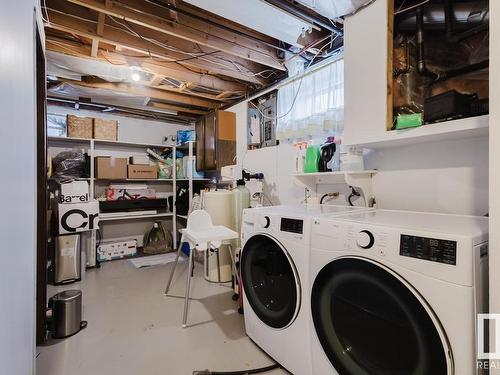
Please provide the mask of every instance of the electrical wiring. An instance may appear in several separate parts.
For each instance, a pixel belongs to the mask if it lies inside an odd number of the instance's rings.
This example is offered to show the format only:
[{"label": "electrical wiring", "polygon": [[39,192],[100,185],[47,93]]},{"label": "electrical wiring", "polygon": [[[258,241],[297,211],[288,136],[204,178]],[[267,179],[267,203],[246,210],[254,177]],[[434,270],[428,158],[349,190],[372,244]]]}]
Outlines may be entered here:
[{"label": "electrical wiring", "polygon": [[[142,35],[132,28],[131,26],[117,20],[116,17],[108,16],[114,23],[120,26],[119,28],[111,25],[106,26],[122,31],[139,38],[144,42],[149,42],[167,50],[184,54],[190,56],[184,59],[170,59],[153,56],[150,50],[148,48],[147,51],[149,56],[131,56],[129,57],[142,58],[147,58],[158,62],[167,63],[175,63],[192,72],[199,74],[205,74],[213,76],[218,76],[208,72],[202,73],[190,68],[181,62],[183,62],[198,59],[219,67],[219,69],[231,72],[237,71],[241,74],[249,77],[260,76],[267,79],[276,74],[273,70],[268,69],[255,73],[238,68],[235,62],[215,55],[215,54],[222,51],[214,51],[200,54],[184,51],[161,42],[153,38],[150,38]],[[97,21],[91,20],[74,15],[69,15],[70,17],[92,23],[97,24]],[[219,77],[221,79],[230,82],[239,82],[248,85],[248,82],[236,79],[226,79]],[[231,69],[224,63],[222,61],[231,63],[236,69]],[[211,59],[207,59],[204,57],[212,55],[218,60]],[[50,9],[51,11],[63,14],[64,13],[55,9]],[[47,15],[49,8],[46,8]],[[269,74],[264,74],[269,72]]]},{"label": "electrical wiring", "polygon": [[43,12],[41,12],[41,14],[42,20],[48,24],[50,24],[49,14],[48,13],[48,9],[46,4],[46,0],[43,0],[45,14],[46,20],[43,16]]},{"label": "electrical wiring", "polygon": [[[159,46],[168,50],[185,54],[192,56],[191,58],[181,59],[176,60],[172,59],[155,58],[159,61],[166,63],[175,63],[180,65],[188,69],[184,64],[181,64],[181,62],[190,60],[199,59],[207,62],[211,64],[218,65],[220,69],[225,70],[230,72],[234,72],[235,70],[229,68],[225,65],[213,60],[202,58],[222,51],[213,51],[208,53],[204,53],[198,54],[184,51],[167,45],[155,39],[143,36],[125,24],[121,23],[113,17],[111,16],[109,18],[119,25],[126,29],[118,29],[132,35]],[[218,59],[224,61],[228,61],[218,56],[214,56]],[[246,73],[241,73],[248,76],[252,76],[253,73],[250,74]],[[149,57],[153,58],[152,56]]]},{"label": "electrical wiring", "polygon": [[398,10],[394,12],[394,16],[404,13],[408,11],[419,7],[425,4],[430,2],[430,0],[425,0],[419,3],[408,7],[403,9],[401,8],[403,7],[405,2],[403,2],[401,6]]},{"label": "electrical wiring", "polygon": [[[295,94],[291,105],[289,109],[286,113],[281,115],[277,115],[276,117],[271,117],[266,115],[251,101],[247,102],[251,105],[257,110],[264,119],[278,120],[283,118],[290,114],[294,107],[298,97],[298,95],[301,89],[303,80],[304,77],[300,77],[299,85]],[[305,70],[309,68],[317,57],[329,43],[327,43],[319,50],[311,60],[305,69]]]}]

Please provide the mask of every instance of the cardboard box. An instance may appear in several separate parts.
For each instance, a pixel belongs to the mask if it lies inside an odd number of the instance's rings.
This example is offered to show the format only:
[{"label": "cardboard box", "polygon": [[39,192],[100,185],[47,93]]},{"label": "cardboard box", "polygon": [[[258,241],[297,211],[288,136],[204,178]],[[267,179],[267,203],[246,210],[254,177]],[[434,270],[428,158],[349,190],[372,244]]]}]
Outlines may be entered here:
[{"label": "cardboard box", "polygon": [[122,257],[134,255],[137,253],[137,240],[130,240],[128,241],[106,242],[100,245],[97,250],[98,260],[103,261],[124,258]]},{"label": "cardboard box", "polygon": [[72,203],[83,203],[89,201],[89,187],[87,181],[72,181],[72,182],[61,184],[60,187],[59,203],[63,203],[67,204]]},{"label": "cardboard box", "polygon": [[86,203],[64,204],[58,204],[58,210],[59,234],[69,234],[98,229],[99,219],[99,201],[91,201]]},{"label": "cardboard box", "polygon": [[156,199],[156,193],[154,189],[119,189],[107,188],[106,191],[106,199],[109,201],[121,200],[122,199],[128,200],[147,199]]},{"label": "cardboard box", "polygon": [[127,158],[122,158],[106,157],[100,156],[96,158],[96,179],[127,179]]},{"label": "cardboard box", "polygon": [[144,165],[128,165],[128,178],[131,179],[154,179],[158,178],[158,171],[157,166],[153,165],[154,166]]},{"label": "cardboard box", "polygon": [[150,159],[148,155],[144,154],[146,155],[135,155],[130,157],[129,162],[130,164],[137,165],[151,165]]},{"label": "cardboard box", "polygon": [[80,138],[93,139],[93,125],[94,119],[87,117],[82,117],[71,115],[67,115],[67,133],[68,137],[73,138]]},{"label": "cardboard box", "polygon": [[107,120],[96,118],[94,120],[94,137],[95,139],[116,141],[118,132],[118,121],[114,120]]}]

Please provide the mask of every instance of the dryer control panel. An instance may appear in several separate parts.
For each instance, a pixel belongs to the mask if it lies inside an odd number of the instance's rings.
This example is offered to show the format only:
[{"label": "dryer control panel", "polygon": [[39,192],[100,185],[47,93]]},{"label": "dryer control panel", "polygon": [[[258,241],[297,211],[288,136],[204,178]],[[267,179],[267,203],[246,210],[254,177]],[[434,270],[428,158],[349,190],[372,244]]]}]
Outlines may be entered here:
[{"label": "dryer control panel", "polygon": [[425,260],[453,265],[456,265],[457,259],[456,255],[457,249],[457,242],[455,241],[432,238],[414,236],[403,234],[401,234],[400,241],[400,255]]},{"label": "dryer control panel", "polygon": [[284,218],[284,216],[281,220],[280,230],[286,232],[294,233],[299,234],[303,234],[304,225],[304,221],[299,219]]}]

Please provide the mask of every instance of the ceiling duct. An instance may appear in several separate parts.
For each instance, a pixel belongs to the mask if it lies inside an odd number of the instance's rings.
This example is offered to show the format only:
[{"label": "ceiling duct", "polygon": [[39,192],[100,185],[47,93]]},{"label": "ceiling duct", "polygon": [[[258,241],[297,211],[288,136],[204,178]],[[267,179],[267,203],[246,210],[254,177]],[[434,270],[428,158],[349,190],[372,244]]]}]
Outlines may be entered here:
[{"label": "ceiling duct", "polygon": [[184,0],[185,2],[215,14],[281,41],[300,48],[305,47],[298,40],[304,32],[321,29],[313,23],[270,4],[262,0],[246,0],[242,1],[226,0]]},{"label": "ceiling duct", "polygon": [[328,19],[334,19],[355,13],[359,9],[373,2],[375,0],[295,0],[299,3],[313,10],[320,15]]}]

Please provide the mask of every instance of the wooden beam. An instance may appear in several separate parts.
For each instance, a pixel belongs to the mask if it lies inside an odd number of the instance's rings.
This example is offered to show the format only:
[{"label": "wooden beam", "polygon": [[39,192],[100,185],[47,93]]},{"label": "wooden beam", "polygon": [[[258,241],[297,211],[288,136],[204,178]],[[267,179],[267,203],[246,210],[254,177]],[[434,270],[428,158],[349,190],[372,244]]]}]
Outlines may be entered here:
[{"label": "wooden beam", "polygon": [[150,86],[159,86],[161,84],[165,77],[161,75],[155,75],[150,81],[148,84]]},{"label": "wooden beam", "polygon": [[188,105],[193,106],[214,109],[220,107],[221,103],[214,101],[202,99],[180,94],[168,92],[140,85],[135,85],[123,83],[103,83],[95,82],[89,83],[78,81],[64,79],[60,79],[61,82],[65,82],[69,84],[83,87],[99,89],[103,89],[115,92],[124,93],[138,96],[149,97],[153,99]]},{"label": "wooden beam", "polygon": [[97,57],[98,50],[99,46],[99,40],[97,39],[92,39],[91,52],[91,57]]},{"label": "wooden beam", "polygon": [[[198,86],[211,88],[216,90],[241,92],[246,90],[246,86],[235,82],[230,82],[210,75],[197,73],[177,65],[160,63],[147,59],[133,58],[114,52],[98,51],[97,57],[93,58],[97,61],[104,62],[109,64],[137,66],[141,69],[161,77],[170,77],[177,80],[192,82]],[[47,50],[83,58],[89,59],[90,50],[88,46],[83,45],[48,35],[47,34],[46,45]]]},{"label": "wooden beam", "polygon": [[219,99],[218,95],[204,93],[192,91],[186,92],[185,90],[188,88],[182,86],[178,88],[173,87],[166,85],[159,85],[155,86],[151,85],[150,86],[155,88],[156,89],[163,90],[176,93],[203,98],[216,101],[223,101],[228,100],[223,97]]},{"label": "wooden beam", "polygon": [[218,36],[199,31],[182,25],[174,25],[161,17],[155,15],[143,13],[127,7],[115,0],[111,0],[111,7],[108,8],[97,0],[68,0],[69,2],[128,21],[168,35],[170,35],[211,48],[222,51],[228,54],[261,64],[278,70],[285,71],[286,69],[282,63],[276,57],[263,52],[247,48]]},{"label": "wooden beam", "polygon": [[[169,7],[165,7],[142,0],[118,0],[130,9],[136,9],[139,11],[158,16],[165,19],[175,21],[174,27],[185,27],[211,35],[215,35],[228,41],[242,46],[253,51],[257,51],[270,56],[276,57],[276,50],[267,44],[247,35],[229,30],[227,28],[221,27],[207,21],[207,17],[214,18],[213,14],[202,13],[202,15],[190,9],[189,12],[195,15],[190,16],[182,12],[183,8],[181,3],[179,6],[180,13],[175,11]],[[220,18],[216,21],[225,24]]]},{"label": "wooden beam", "polygon": [[218,99],[222,99],[226,97],[231,95],[232,93],[228,91],[224,91],[222,92],[215,97]]},{"label": "wooden beam", "polygon": [[[219,61],[217,65],[202,61],[199,59],[187,59],[184,53],[168,50],[153,43],[146,41],[139,37],[134,36],[120,29],[113,27],[105,27],[104,32],[102,36],[97,35],[94,31],[95,25],[93,21],[79,19],[70,15],[64,14],[56,10],[50,9],[48,11],[51,23],[45,24],[46,28],[62,31],[71,34],[76,34],[91,39],[97,39],[101,42],[128,49],[135,52],[162,59],[169,61],[173,61],[182,60],[182,65],[188,65],[212,74],[218,74],[261,85],[267,84],[262,78],[242,73],[236,70],[230,62]],[[169,63],[173,66],[179,64]]]},{"label": "wooden beam", "polygon": [[148,106],[155,108],[171,110],[181,112],[199,115],[204,115],[209,113],[209,111],[204,111],[200,110],[190,109],[174,105],[160,102],[155,102],[150,100],[148,104]]}]

